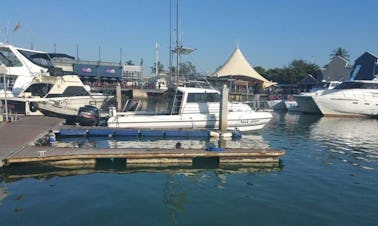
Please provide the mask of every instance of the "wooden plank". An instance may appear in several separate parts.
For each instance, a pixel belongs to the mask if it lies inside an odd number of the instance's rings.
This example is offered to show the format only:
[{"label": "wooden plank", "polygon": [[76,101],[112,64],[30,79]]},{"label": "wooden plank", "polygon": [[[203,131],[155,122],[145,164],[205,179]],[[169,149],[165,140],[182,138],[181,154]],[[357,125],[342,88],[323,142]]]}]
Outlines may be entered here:
[{"label": "wooden plank", "polygon": [[74,148],[66,148],[44,147],[28,146],[5,160],[7,164],[17,163],[66,160],[75,159],[90,159],[113,158],[125,158],[129,163],[168,162],[188,162],[195,158],[201,157],[205,158],[216,157],[220,158],[222,163],[234,163],[238,162],[242,163],[251,162],[278,162],[280,157],[285,154],[284,152],[270,149],[257,150],[241,149],[227,149],[221,152],[210,152],[199,149],[96,149]]}]

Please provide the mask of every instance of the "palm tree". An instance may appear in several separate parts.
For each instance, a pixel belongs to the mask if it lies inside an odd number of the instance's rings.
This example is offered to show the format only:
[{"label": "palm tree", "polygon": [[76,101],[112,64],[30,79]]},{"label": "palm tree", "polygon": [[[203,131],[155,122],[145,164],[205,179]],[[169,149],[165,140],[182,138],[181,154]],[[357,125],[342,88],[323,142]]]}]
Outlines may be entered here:
[{"label": "palm tree", "polygon": [[335,58],[337,56],[343,57],[345,59],[349,61],[349,59],[350,55],[348,54],[347,50],[346,50],[343,48],[339,47],[339,48],[334,49],[330,55],[331,59],[331,60]]}]

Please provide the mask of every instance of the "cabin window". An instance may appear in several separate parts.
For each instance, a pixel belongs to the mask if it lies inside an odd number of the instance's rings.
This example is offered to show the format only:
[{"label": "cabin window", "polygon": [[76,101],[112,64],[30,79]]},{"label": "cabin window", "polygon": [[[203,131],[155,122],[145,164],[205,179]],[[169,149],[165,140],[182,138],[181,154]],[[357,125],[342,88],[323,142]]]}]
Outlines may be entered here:
[{"label": "cabin window", "polygon": [[215,102],[219,102],[220,100],[220,95],[217,93],[191,93],[188,95],[187,102],[190,103],[200,103]]},{"label": "cabin window", "polygon": [[67,87],[65,91],[63,92],[63,96],[67,97],[72,96],[89,96],[89,95],[88,91],[84,88],[80,86],[69,86],[71,87]]},{"label": "cabin window", "polygon": [[42,53],[29,51],[23,50],[19,50],[20,53],[35,64],[42,67],[47,68],[54,67],[54,65],[52,64],[50,56],[46,53]]},{"label": "cabin window", "polygon": [[47,95],[47,94],[51,89],[53,85],[51,84],[47,84],[48,83],[44,84],[33,84],[26,89],[25,92],[30,92],[32,96],[36,96],[43,97]]},{"label": "cabin window", "polygon": [[355,82],[354,82],[344,82],[342,83],[333,89],[353,89],[357,88],[362,89],[378,89],[378,84],[374,83]]},{"label": "cabin window", "polygon": [[22,64],[13,52],[8,48],[4,47],[0,47],[0,62],[6,66],[9,67],[13,67],[22,66]]}]

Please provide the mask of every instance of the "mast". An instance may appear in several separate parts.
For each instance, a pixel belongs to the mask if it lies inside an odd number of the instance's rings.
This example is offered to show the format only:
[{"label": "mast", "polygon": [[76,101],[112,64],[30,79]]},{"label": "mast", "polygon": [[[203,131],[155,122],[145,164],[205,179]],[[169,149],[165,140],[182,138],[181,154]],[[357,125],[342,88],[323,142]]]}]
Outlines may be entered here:
[{"label": "mast", "polygon": [[176,82],[178,82],[179,70],[179,27],[178,29],[179,20],[178,15],[179,17],[179,0],[176,0],[176,52]]}]

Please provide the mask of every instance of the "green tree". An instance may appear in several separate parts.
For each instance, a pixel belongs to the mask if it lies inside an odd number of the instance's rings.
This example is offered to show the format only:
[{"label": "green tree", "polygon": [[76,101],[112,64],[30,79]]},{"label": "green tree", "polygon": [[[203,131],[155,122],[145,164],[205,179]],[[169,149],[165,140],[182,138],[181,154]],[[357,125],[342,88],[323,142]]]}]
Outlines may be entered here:
[{"label": "green tree", "polygon": [[[158,74],[162,72],[164,72],[164,65],[159,62],[161,61],[159,61],[157,62],[158,66],[157,69],[158,67]],[[156,72],[156,63],[155,61],[154,66],[151,67],[151,70],[154,75]]]},{"label": "green tree", "polygon": [[129,60],[124,63],[127,65],[133,65],[135,64],[131,61],[133,60]]},{"label": "green tree", "polygon": [[344,59],[349,60],[350,55],[349,54],[344,48],[339,47],[339,48],[334,49],[331,53],[330,55],[331,59],[330,57],[331,60],[335,58],[337,56],[343,57]]}]

